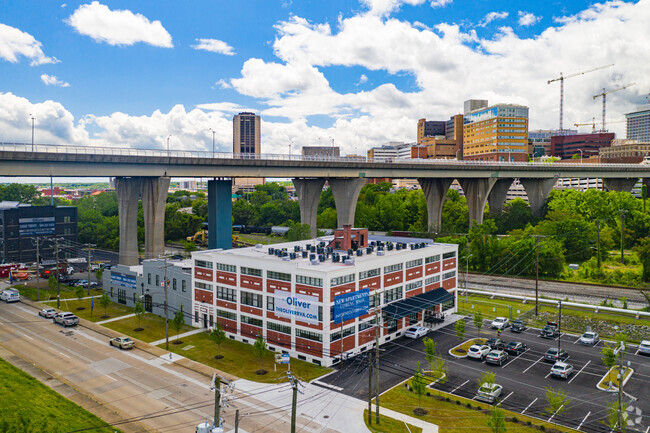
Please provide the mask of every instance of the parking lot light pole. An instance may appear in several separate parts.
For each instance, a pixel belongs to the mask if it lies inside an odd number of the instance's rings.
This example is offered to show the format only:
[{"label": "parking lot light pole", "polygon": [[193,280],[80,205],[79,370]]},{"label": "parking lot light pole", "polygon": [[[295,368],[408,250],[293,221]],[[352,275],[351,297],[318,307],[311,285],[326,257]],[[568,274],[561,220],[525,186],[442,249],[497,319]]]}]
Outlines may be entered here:
[{"label": "parking lot light pole", "polygon": [[561,329],[562,317],[562,300],[558,301],[559,313],[558,329],[559,333],[558,338],[558,356],[561,344],[561,337],[562,333]]},{"label": "parking lot light pole", "polygon": [[473,254],[468,254],[470,255],[466,256],[466,271],[465,286],[466,304],[468,301],[468,266],[469,258],[473,256]]}]

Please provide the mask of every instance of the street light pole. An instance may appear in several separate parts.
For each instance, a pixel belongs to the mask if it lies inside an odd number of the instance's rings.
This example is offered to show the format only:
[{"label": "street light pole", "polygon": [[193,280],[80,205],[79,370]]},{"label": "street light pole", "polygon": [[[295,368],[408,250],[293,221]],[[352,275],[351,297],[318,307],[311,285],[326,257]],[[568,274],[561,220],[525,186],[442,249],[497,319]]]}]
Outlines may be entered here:
[{"label": "street light pole", "polygon": [[558,356],[560,349],[561,345],[562,325],[561,327],[562,319],[562,300],[558,301],[559,312],[558,331],[559,329],[558,342]]},{"label": "street light pole", "polygon": [[172,135],[170,134],[167,138],[167,152],[169,158],[170,155],[169,144],[170,138]]},{"label": "street light pole", "polygon": [[466,304],[468,301],[468,266],[469,258],[474,255],[472,254],[468,254],[470,255],[466,256],[466,271],[465,286]]},{"label": "street light pole", "polygon": [[583,151],[582,149],[578,149],[580,153],[581,165],[583,162]]},{"label": "street light pole", "polygon": [[32,142],[31,140],[32,148],[32,154],[34,151],[34,132],[35,128],[34,123],[35,119],[31,113],[30,115],[32,123]]},{"label": "street light pole", "polygon": [[620,240],[621,246],[621,262],[624,266],[624,236],[625,220],[624,209],[620,209],[619,211],[621,216],[621,242]]},{"label": "street light pole", "polygon": [[168,323],[169,325],[168,314],[168,292],[167,269],[167,257],[168,256],[164,255],[164,289],[165,303],[164,307],[165,313],[165,338],[166,350],[169,350],[169,328]]},{"label": "street light pole", "polygon": [[215,155],[215,139],[216,131],[211,128],[208,129],[212,132],[212,147],[213,159]]}]

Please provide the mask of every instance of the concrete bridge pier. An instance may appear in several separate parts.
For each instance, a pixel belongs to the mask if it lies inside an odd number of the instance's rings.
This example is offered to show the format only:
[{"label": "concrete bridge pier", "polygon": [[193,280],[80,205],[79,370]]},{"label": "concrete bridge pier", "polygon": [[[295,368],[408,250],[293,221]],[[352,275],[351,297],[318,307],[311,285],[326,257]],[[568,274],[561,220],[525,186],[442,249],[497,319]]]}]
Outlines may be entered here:
[{"label": "concrete bridge pier", "polygon": [[514,179],[508,178],[497,179],[488,197],[489,211],[492,217],[499,215],[503,212],[503,209],[507,194],[510,187]]},{"label": "concrete bridge pier", "polygon": [[337,213],[337,223],[339,228],[345,225],[354,225],[356,206],[360,191],[367,181],[363,178],[329,178],[328,181],[334,197]]},{"label": "concrete bridge pier", "polygon": [[546,179],[519,179],[526,191],[531,209],[532,215],[539,218],[541,215],[542,209],[553,187],[558,180],[554,178]]},{"label": "concrete bridge pier", "polygon": [[444,202],[446,198],[446,194],[454,179],[447,179],[443,178],[439,179],[435,178],[418,178],[417,180],[421,187],[426,199],[428,219],[428,230],[431,232],[439,233],[441,226],[441,215]]},{"label": "concrete bridge pier", "polygon": [[466,196],[469,210],[469,219],[470,227],[476,223],[480,225],[483,221],[483,216],[485,207],[489,194],[497,180],[496,178],[460,178],[458,180]]},{"label": "concrete bridge pier", "polygon": [[208,248],[213,249],[221,248],[224,249],[232,249],[232,180],[208,180]]},{"label": "concrete bridge pier", "polygon": [[311,235],[314,239],[317,235],[317,211],[321,194],[326,179],[320,178],[309,179],[305,178],[294,178],[292,181],[295,187],[300,207],[301,224],[309,224]]},{"label": "concrete bridge pier", "polygon": [[144,218],[145,240],[145,259],[157,258],[160,255],[164,255],[165,215],[166,202],[170,181],[170,177],[141,177],[141,192]]},{"label": "concrete bridge pier", "polygon": [[138,244],[137,227],[138,207],[141,181],[141,177],[115,177],[115,185],[118,204],[119,232],[119,263],[129,266],[138,265]]},{"label": "concrete bridge pier", "polygon": [[633,188],[639,179],[637,178],[603,178],[603,184],[604,188],[608,191],[631,192]]}]

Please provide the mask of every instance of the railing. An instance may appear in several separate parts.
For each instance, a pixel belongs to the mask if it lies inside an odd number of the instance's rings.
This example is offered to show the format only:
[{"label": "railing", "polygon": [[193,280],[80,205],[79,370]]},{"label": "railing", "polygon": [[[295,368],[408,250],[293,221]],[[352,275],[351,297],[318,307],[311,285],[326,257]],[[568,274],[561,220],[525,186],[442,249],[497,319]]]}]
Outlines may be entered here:
[{"label": "railing", "polygon": [[466,160],[444,159],[411,159],[389,158],[370,158],[359,156],[344,157],[331,155],[306,156],[302,155],[274,154],[241,154],[230,152],[191,151],[184,150],[142,149],[123,147],[106,147],[74,145],[37,144],[0,142],[0,151],[31,153],[73,154],[90,155],[129,156],[140,157],[195,158],[219,160],[228,159],[242,159],[277,161],[314,161],[352,163],[378,163],[417,164],[428,165],[441,164],[454,166],[501,167],[551,167],[555,169],[570,168],[584,168],[587,172],[591,168],[632,168],[650,171],[650,165],[637,164],[587,163],[565,163],[555,164],[547,162],[509,162]]}]

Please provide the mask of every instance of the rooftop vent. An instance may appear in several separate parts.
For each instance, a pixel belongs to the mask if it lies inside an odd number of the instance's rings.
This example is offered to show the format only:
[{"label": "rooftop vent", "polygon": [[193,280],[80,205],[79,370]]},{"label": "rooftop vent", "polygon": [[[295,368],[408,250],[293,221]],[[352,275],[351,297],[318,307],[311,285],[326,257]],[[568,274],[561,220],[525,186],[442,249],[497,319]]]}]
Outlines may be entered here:
[{"label": "rooftop vent", "polygon": [[377,256],[384,256],[385,254],[386,253],[382,250],[378,250],[377,252]]}]

